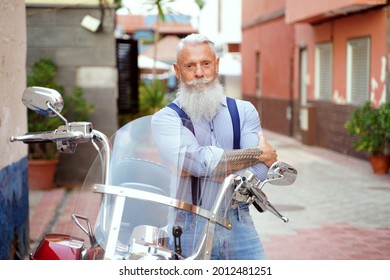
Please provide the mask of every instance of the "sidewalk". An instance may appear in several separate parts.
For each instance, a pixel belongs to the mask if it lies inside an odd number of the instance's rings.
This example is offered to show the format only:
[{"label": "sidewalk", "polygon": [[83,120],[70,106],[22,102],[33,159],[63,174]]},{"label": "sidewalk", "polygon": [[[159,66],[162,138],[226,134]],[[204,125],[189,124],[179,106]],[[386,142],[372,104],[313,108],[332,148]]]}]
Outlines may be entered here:
[{"label": "sidewalk", "polygon": [[[263,213],[252,211],[255,224],[262,239],[268,258],[272,260],[320,260],[335,259],[356,260],[381,259],[390,260],[390,175],[377,175],[373,173],[368,162],[347,156],[317,147],[306,146],[293,139],[269,131],[265,131],[268,142],[277,149],[279,160],[290,164],[298,170],[298,177],[293,186],[278,186],[266,185],[263,190],[273,204],[281,213],[289,218],[289,222],[285,223],[269,212]],[[35,248],[43,233],[48,232],[69,233],[73,225],[70,216],[74,207],[77,191],[77,186],[72,188],[58,188],[48,191],[30,191],[30,227],[31,251]]]},{"label": "sidewalk", "polygon": [[279,211],[291,220],[286,224],[270,213],[254,213],[255,221],[261,236],[269,259],[321,260],[336,259],[366,260],[371,259],[390,259],[390,175],[377,175],[373,173],[369,162],[347,156],[317,147],[306,146],[290,138],[267,132],[268,141],[277,148],[279,160],[289,163],[298,170],[298,177],[293,186],[277,186],[267,185],[263,188],[269,199]]}]

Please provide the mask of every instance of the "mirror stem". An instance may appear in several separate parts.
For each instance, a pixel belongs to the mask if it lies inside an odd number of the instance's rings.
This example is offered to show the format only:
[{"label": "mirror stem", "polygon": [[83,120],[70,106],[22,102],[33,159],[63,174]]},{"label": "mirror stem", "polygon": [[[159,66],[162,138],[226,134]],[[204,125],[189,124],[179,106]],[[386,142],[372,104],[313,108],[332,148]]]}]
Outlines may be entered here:
[{"label": "mirror stem", "polygon": [[47,102],[47,104],[48,108],[52,110],[58,117],[64,121],[66,127],[67,133],[69,130],[69,126],[68,122],[60,113],[56,111],[52,105],[51,106],[50,102]]}]

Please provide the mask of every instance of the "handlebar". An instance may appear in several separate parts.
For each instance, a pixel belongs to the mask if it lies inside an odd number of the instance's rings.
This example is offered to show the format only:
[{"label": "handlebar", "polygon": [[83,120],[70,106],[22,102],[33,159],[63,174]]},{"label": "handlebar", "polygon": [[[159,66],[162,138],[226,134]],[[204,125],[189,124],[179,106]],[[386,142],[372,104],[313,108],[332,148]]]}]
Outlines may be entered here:
[{"label": "handlebar", "polygon": [[264,212],[268,210],[286,223],[290,220],[278,212],[278,211],[271,203],[266,195],[259,186],[262,182],[248,170],[246,172],[246,177],[237,176],[235,180],[236,186],[234,194],[234,199],[239,202],[243,202],[248,204],[252,204],[260,212]]},{"label": "handlebar", "polygon": [[62,141],[72,141],[84,139],[87,138],[82,133],[78,132],[61,132],[53,131],[51,132],[44,132],[32,133],[28,133],[22,136],[14,136],[10,137],[10,142],[21,141],[26,144],[35,143],[44,143]]},{"label": "handlebar", "polygon": [[53,131],[37,132],[31,132],[21,136],[10,136],[10,142],[21,141],[26,144],[39,143],[46,143],[53,142],[57,143],[57,151],[65,153],[74,152],[75,146],[79,143],[87,142],[93,138],[95,134],[90,122],[72,122],[67,125],[63,125],[59,127]]},{"label": "handlebar", "polygon": [[46,137],[43,135],[48,133],[46,132],[32,132],[30,133],[26,133],[25,135],[21,136],[11,136],[10,138],[10,142],[21,141],[26,144],[33,143],[45,143],[52,142],[52,140],[50,140]]}]

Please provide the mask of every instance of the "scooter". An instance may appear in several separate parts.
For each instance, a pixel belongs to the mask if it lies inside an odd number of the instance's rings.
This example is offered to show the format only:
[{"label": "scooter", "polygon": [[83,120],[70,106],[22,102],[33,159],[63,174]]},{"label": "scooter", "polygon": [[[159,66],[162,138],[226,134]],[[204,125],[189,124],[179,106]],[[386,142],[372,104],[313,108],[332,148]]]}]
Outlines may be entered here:
[{"label": "scooter", "polygon": [[[49,117],[60,117],[65,123],[53,131],[30,133],[20,136],[11,136],[10,141],[21,141],[27,144],[39,142],[55,142],[60,153],[75,153],[78,144],[91,142],[97,151],[97,157],[92,165],[80,190],[78,202],[74,212],[71,216],[75,226],[69,234],[49,233],[44,236],[35,250],[30,255],[31,260],[185,260],[209,260],[217,230],[231,230],[232,224],[227,218],[227,210],[237,203],[252,205],[260,212],[270,211],[284,222],[288,222],[288,218],[279,213],[268,199],[263,190],[264,184],[281,185],[291,185],[296,181],[297,170],[283,162],[276,162],[269,168],[266,178],[259,179],[251,168],[232,174],[227,173],[228,168],[220,165],[216,174],[211,167],[201,175],[202,194],[205,201],[200,206],[189,201],[183,192],[183,182],[192,178],[188,171],[188,166],[195,155],[191,153],[191,149],[180,144],[185,140],[181,131],[181,119],[177,123],[177,135],[173,134],[168,142],[159,141],[152,123],[152,116],[145,116],[130,122],[121,128],[110,138],[92,127],[91,122],[69,122],[60,114],[64,104],[61,95],[56,90],[40,87],[28,87],[23,94],[22,101],[29,109]],[[197,227],[191,240],[193,245],[184,253],[182,243],[183,226],[178,221],[183,213],[193,218]],[[215,139],[202,139],[207,143],[215,143]],[[161,150],[168,143],[169,152]],[[206,201],[206,197],[212,197],[212,200]]]}]

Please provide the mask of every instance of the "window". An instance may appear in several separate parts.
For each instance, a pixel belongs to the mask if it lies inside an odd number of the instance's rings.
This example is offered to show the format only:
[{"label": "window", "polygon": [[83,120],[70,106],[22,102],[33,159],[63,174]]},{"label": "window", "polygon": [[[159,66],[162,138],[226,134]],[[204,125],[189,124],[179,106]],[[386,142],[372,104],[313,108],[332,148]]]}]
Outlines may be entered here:
[{"label": "window", "polygon": [[356,105],[361,105],[369,100],[369,80],[370,58],[370,40],[369,36],[364,38],[352,39],[347,42],[347,83],[346,88],[347,98],[347,102]]},{"label": "window", "polygon": [[332,87],[333,79],[332,81],[333,73],[333,43],[322,43],[317,45],[316,49],[315,60],[315,95],[316,99],[325,100],[331,100],[332,96]]}]

